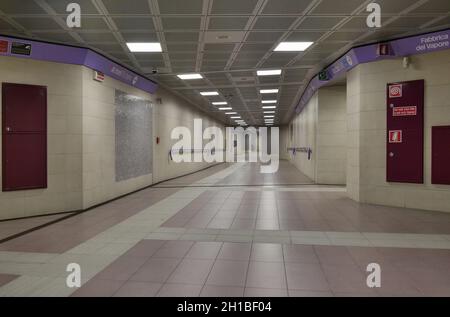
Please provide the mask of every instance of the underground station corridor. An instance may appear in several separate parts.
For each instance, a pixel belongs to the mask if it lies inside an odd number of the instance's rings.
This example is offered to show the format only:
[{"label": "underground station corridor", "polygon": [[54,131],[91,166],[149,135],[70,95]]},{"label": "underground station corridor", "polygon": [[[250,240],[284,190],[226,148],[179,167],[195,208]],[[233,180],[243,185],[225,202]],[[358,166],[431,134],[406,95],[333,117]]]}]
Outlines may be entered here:
[{"label": "underground station corridor", "polygon": [[167,303],[152,299],[148,302],[171,313],[190,312],[204,313],[223,312],[279,312],[299,304],[291,298],[406,297],[423,298],[450,297],[450,4],[449,0],[149,0],[0,0],[1,169],[0,216],[0,304],[5,297],[65,297],[68,301],[81,297],[166,297]]}]

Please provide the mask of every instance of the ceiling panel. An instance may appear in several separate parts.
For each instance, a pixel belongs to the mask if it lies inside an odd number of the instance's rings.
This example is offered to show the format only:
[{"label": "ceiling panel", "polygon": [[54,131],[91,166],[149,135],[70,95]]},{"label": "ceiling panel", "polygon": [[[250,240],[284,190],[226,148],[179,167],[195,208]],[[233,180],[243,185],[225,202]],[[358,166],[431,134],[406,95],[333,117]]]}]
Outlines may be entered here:
[{"label": "ceiling panel", "polygon": [[[206,111],[213,111],[212,115],[222,121],[226,117],[211,104],[211,100],[228,100],[230,105],[251,124],[263,122],[259,90],[263,88],[280,88],[280,93],[269,97],[278,98],[277,120],[287,123],[297,102],[299,92],[315,73],[329,62],[337,58],[343,49],[356,45],[398,37],[405,34],[422,33],[450,24],[450,6],[448,0],[397,0],[377,0],[382,6],[383,14],[382,18],[383,28],[369,31],[366,24],[365,0],[162,0],[76,0],[82,7],[82,28],[71,30],[62,28],[56,21],[62,22],[66,14],[65,7],[70,0],[0,0],[0,33],[24,35],[19,25],[24,27],[27,35],[46,40],[81,45],[86,45],[103,52],[181,94],[190,101]],[[272,52],[273,48],[281,41],[311,41],[315,44],[305,52],[290,53]],[[163,53],[141,53],[130,55],[125,42],[155,42],[162,41]],[[283,67],[283,76],[256,77],[257,68],[269,69]],[[177,73],[200,72],[206,79],[195,81],[184,81],[177,78]],[[197,93],[201,86],[219,90],[222,95],[217,98],[204,98]],[[44,1],[60,16],[49,16],[38,4]],[[5,18],[18,22],[15,26],[7,23]],[[152,74],[156,67],[159,74]],[[156,9],[152,13],[150,6]],[[412,8],[417,3],[422,4]]]},{"label": "ceiling panel", "polygon": [[62,30],[62,29],[53,19],[45,17],[36,18],[30,17],[26,17],[28,18],[14,18],[15,21],[25,28],[31,30]]},{"label": "ceiling panel", "polygon": [[162,19],[162,23],[165,30],[196,30],[200,29],[200,25],[201,19],[198,17],[183,17],[173,18],[163,17]]},{"label": "ceiling panel", "polygon": [[297,18],[295,17],[260,17],[256,22],[254,26],[255,31],[256,30],[262,30],[266,29],[273,30],[288,30],[289,28]]},{"label": "ceiling panel", "polygon": [[147,0],[132,0],[132,5],[130,5],[130,1],[105,0],[104,0],[101,0],[107,9],[109,13],[114,14],[150,14],[149,1]]},{"label": "ceiling panel", "polygon": [[298,27],[297,29],[300,30],[311,30],[309,29],[318,30],[326,30],[331,29],[335,26],[340,22],[342,21],[343,17],[325,17],[312,16],[308,17],[305,17],[305,18]]},{"label": "ceiling panel", "polygon": [[190,1],[182,0],[158,0],[158,4],[160,13],[164,15],[165,14],[201,14],[202,10],[203,0],[188,0]]},{"label": "ceiling panel", "polygon": [[290,36],[287,39],[287,41],[311,41],[315,42],[316,41],[326,33],[325,31],[319,32],[320,31],[315,32],[299,31],[295,32],[292,32]]},{"label": "ceiling panel", "polygon": [[427,2],[420,6],[416,9],[411,12],[416,13],[429,13],[429,14],[433,13],[437,14],[441,14],[444,12],[450,12],[450,2],[447,0],[431,0]]},{"label": "ceiling panel", "polygon": [[110,30],[103,18],[97,17],[86,16],[82,16],[81,23],[81,30],[105,30],[110,31]]},{"label": "ceiling panel", "polygon": [[[96,9],[91,0],[75,0],[77,1],[71,0],[45,0],[45,2],[51,6],[54,11],[59,14],[67,14],[66,7],[67,9],[68,4],[72,3],[76,3],[80,5],[82,14],[99,14],[98,10]],[[33,1],[24,1],[22,0],[21,3],[31,2]],[[16,0],[16,2],[20,2],[18,1]]]},{"label": "ceiling panel", "polygon": [[262,14],[299,14],[303,12],[308,6],[312,2],[309,0],[269,0],[264,9]]},{"label": "ceiling panel", "polygon": [[38,5],[33,1],[28,1],[6,0],[1,0],[0,3],[0,10],[7,14],[45,14],[45,11]]},{"label": "ceiling panel", "polygon": [[113,19],[119,30],[138,30],[143,29],[153,31],[154,29],[154,25],[153,20],[149,17],[118,17]]},{"label": "ceiling panel", "polygon": [[329,0],[322,0],[318,6],[312,11],[313,14],[320,15],[320,14],[329,15],[350,14],[367,1],[363,0],[347,0],[343,1]]},{"label": "ceiling panel", "polygon": [[66,33],[45,32],[34,33],[40,39],[49,40],[59,42],[69,43],[73,41],[74,39],[73,37]]},{"label": "ceiling panel", "polygon": [[156,33],[147,32],[143,33],[138,32],[140,33],[125,31],[121,33],[122,36],[126,42],[156,42],[158,41],[158,37]]},{"label": "ceiling panel", "polygon": [[211,14],[232,14],[236,15],[243,14],[248,14],[252,13],[258,0],[214,0],[212,9]]},{"label": "ceiling panel", "polygon": [[197,42],[199,37],[199,33],[197,32],[165,32],[164,34],[166,42]]},{"label": "ceiling panel", "polygon": [[249,32],[247,39],[248,42],[265,42],[274,43],[285,33],[281,32]]},{"label": "ceiling panel", "polygon": [[85,42],[90,42],[94,43],[99,42],[116,42],[116,39],[114,35],[110,32],[98,32],[92,33],[94,32],[91,32],[87,33],[79,33],[79,34]]},{"label": "ceiling panel", "polygon": [[213,17],[210,19],[209,28],[211,30],[240,30],[244,29],[248,21],[248,17]]}]

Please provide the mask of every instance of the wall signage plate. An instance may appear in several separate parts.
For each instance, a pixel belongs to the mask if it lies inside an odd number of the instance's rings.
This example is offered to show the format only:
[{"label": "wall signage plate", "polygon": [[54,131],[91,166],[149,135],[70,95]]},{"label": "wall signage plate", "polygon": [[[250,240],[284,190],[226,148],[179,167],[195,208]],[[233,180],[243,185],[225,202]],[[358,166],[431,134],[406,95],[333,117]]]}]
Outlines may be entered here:
[{"label": "wall signage plate", "polygon": [[103,82],[105,78],[105,77],[104,73],[98,71],[94,71],[94,80],[99,82]]},{"label": "wall signage plate", "polygon": [[402,143],[403,139],[403,135],[402,130],[392,130],[394,131],[389,131],[389,143]]},{"label": "wall signage plate", "polygon": [[416,116],[417,114],[417,107],[415,106],[403,106],[399,107],[394,107],[393,110],[393,115],[394,117],[409,116]]},{"label": "wall signage plate", "polygon": [[31,56],[31,49],[32,48],[31,44],[18,42],[14,42],[12,43],[11,52],[12,54],[21,55]]},{"label": "wall signage plate", "polygon": [[8,52],[8,50],[9,42],[5,40],[0,40],[0,54],[4,54]]}]

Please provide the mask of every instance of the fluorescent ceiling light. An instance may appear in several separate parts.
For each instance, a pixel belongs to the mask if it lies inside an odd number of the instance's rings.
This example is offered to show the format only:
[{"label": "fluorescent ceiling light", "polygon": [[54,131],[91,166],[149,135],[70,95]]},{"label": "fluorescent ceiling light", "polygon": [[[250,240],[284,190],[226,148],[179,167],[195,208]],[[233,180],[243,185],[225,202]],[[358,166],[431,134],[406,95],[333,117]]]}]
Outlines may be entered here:
[{"label": "fluorescent ceiling light", "polygon": [[264,114],[275,114],[275,111],[264,111]]},{"label": "fluorescent ceiling light", "polygon": [[276,70],[263,70],[257,71],[257,75],[260,76],[266,76],[281,75],[282,70],[280,69]]},{"label": "fluorescent ceiling light", "polygon": [[232,110],[232,108],[230,107],[222,107],[224,108],[219,108],[219,110],[223,111]]},{"label": "fluorescent ceiling light", "polygon": [[133,43],[127,43],[126,42],[127,46],[131,52],[162,52],[162,48],[160,43],[143,43],[145,42],[139,43],[135,42]]},{"label": "fluorescent ceiling light", "polygon": [[197,79],[201,79],[204,77],[200,74],[196,73],[191,73],[193,74],[181,74],[177,75],[177,77],[183,80],[190,80]]},{"label": "fluorescent ceiling light", "polygon": [[232,116],[234,117],[229,117],[232,119],[241,119],[241,116]]},{"label": "fluorescent ceiling light", "polygon": [[235,115],[238,113],[236,112],[228,112],[224,114],[228,115]]},{"label": "fluorescent ceiling light", "polygon": [[273,118],[276,116],[271,115],[269,116],[264,116],[264,118]]},{"label": "fluorescent ceiling light", "polygon": [[261,92],[259,93],[264,94],[275,94],[279,92],[279,89],[264,89],[259,91]]},{"label": "fluorescent ceiling light", "polygon": [[273,104],[277,103],[277,100],[262,100],[262,104]]},{"label": "fluorescent ceiling light", "polygon": [[208,91],[206,92],[201,92],[199,93],[203,96],[216,96],[220,94],[216,91]]},{"label": "fluorescent ceiling light", "polygon": [[213,102],[212,104],[217,106],[218,105],[226,105],[229,103],[225,102]]},{"label": "fluorescent ceiling light", "polygon": [[281,42],[275,49],[274,51],[279,52],[289,52],[304,51],[314,43],[312,42]]},{"label": "fluorescent ceiling light", "polygon": [[275,109],[278,107],[274,106],[264,106],[261,108],[266,109]]}]

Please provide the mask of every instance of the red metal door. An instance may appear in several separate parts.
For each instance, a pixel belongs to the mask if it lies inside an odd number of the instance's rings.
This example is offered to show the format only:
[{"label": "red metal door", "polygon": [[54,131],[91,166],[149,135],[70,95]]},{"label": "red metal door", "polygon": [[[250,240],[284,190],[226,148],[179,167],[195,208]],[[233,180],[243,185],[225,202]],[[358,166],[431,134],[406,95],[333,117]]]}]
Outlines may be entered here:
[{"label": "red metal door", "polygon": [[387,181],[392,182],[415,183],[423,183],[423,167],[424,161],[423,157],[424,137],[424,80],[396,83],[387,84]]},{"label": "red metal door", "polygon": [[450,185],[450,126],[437,126],[432,128],[432,184]]},{"label": "red metal door", "polygon": [[46,87],[41,86],[18,84],[2,83],[2,179],[3,191],[43,188],[47,188],[47,92]]}]

